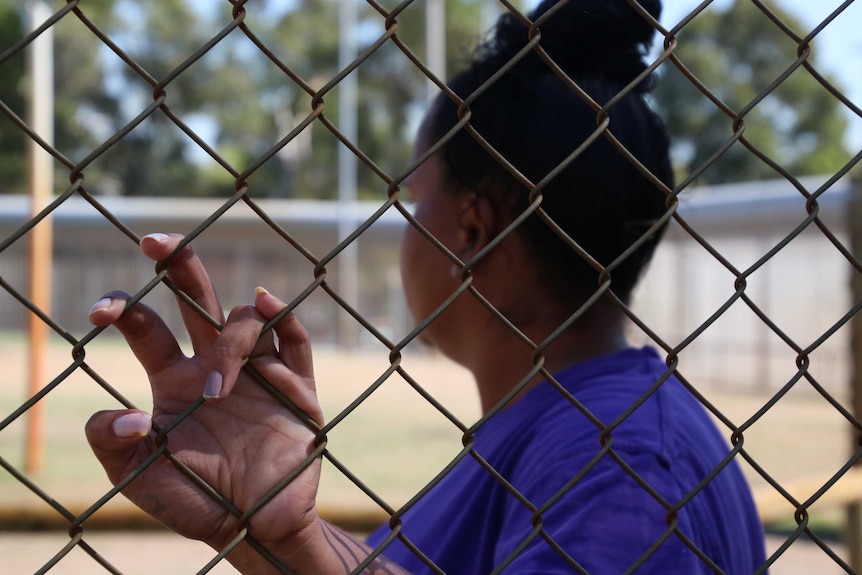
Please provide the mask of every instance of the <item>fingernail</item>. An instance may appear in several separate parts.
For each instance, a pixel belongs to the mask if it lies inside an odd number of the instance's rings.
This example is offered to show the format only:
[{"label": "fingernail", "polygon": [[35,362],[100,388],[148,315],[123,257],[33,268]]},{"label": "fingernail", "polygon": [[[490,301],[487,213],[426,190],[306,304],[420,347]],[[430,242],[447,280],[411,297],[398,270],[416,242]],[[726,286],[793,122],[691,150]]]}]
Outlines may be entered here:
[{"label": "fingernail", "polygon": [[209,373],[206,380],[203,395],[203,399],[215,399],[219,398],[222,390],[223,382],[223,378],[220,372],[214,370]]},{"label": "fingernail", "polygon": [[169,234],[159,233],[153,233],[146,235],[141,239],[149,238],[160,243],[170,238]]},{"label": "fingernail", "polygon": [[137,412],[124,415],[115,420],[113,424],[113,430],[115,435],[122,438],[143,437],[149,433],[151,422],[151,416],[146,413]]},{"label": "fingernail", "polygon": [[256,295],[267,294],[271,293],[266,289],[263,287],[259,286],[254,289],[255,296]]},{"label": "fingernail", "polygon": [[113,299],[109,297],[103,297],[93,304],[88,313],[88,316],[100,311],[103,311],[109,309],[113,302]]}]

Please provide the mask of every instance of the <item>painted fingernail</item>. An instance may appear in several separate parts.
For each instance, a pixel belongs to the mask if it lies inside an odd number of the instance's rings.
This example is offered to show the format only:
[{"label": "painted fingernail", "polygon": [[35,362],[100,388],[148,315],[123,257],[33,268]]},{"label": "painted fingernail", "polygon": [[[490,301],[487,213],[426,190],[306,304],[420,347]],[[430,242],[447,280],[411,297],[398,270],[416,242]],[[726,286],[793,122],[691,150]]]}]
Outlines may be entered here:
[{"label": "painted fingernail", "polygon": [[88,316],[100,311],[104,311],[110,308],[113,302],[113,299],[109,297],[103,297],[93,304],[88,313]]},{"label": "painted fingernail", "polygon": [[159,233],[152,233],[144,236],[144,240],[146,238],[152,239],[160,243],[170,238],[169,234]]},{"label": "painted fingernail", "polygon": [[137,412],[124,415],[116,419],[113,424],[113,431],[116,436],[124,438],[139,437],[146,436],[149,432],[151,424],[151,416],[146,413]]},{"label": "painted fingernail", "polygon": [[215,399],[219,398],[222,390],[223,382],[223,378],[220,372],[214,370],[209,373],[206,380],[203,395],[203,399]]},{"label": "painted fingernail", "polygon": [[268,290],[263,287],[259,286],[257,286],[254,290],[255,295],[267,294],[271,294]]}]

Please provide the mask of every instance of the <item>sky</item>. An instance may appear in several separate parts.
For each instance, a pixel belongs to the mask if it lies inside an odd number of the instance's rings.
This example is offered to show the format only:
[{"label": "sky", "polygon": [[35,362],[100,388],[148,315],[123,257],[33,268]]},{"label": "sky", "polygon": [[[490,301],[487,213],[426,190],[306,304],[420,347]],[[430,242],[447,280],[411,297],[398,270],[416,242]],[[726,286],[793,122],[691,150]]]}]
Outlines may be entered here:
[{"label": "sky", "polygon": [[[819,68],[836,78],[842,92],[858,107],[862,108],[862,34],[858,33],[862,21],[862,1],[855,0],[816,37],[812,54]],[[766,6],[778,6],[796,17],[809,28],[797,32],[802,36],[807,35],[845,2],[841,0],[763,0]],[[663,0],[664,10],[660,21],[667,29],[671,28],[700,4],[700,0]],[[852,154],[862,150],[862,118],[847,110],[848,125],[847,144]],[[720,9],[729,5],[731,0],[715,0],[710,8]]]}]

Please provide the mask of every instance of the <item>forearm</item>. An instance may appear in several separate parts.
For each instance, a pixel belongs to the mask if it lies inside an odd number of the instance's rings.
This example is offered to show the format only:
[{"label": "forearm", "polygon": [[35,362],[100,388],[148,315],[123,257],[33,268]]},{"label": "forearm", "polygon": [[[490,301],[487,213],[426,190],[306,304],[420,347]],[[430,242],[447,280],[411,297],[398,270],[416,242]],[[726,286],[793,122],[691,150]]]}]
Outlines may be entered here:
[{"label": "forearm", "polygon": [[[280,565],[276,565],[246,542],[242,542],[227,557],[231,564],[241,573],[259,575],[289,573],[293,575],[344,575],[355,573],[359,565],[366,561],[373,550],[356,538],[336,527],[323,521],[319,521],[304,532],[294,537],[289,544],[280,545],[278,549],[266,547]],[[409,575],[394,563],[379,554],[369,565],[359,572],[365,575]]]}]

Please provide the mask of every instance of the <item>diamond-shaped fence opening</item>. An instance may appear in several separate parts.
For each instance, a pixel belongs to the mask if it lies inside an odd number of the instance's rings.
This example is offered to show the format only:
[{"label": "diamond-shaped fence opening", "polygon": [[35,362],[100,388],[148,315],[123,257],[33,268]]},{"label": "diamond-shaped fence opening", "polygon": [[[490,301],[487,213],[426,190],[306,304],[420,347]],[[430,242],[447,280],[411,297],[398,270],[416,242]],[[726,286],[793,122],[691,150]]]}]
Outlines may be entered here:
[{"label": "diamond-shaped fence opening", "polygon": [[[471,109],[493,80],[462,100],[442,83],[468,53],[434,48],[478,37],[496,14],[512,10],[524,24],[533,50],[554,67],[541,42],[541,26],[507,3],[454,3],[441,29],[433,29],[435,0],[385,4],[309,1],[294,6],[232,0],[211,6],[193,2],[34,2],[0,4],[0,213],[0,461],[0,546],[4,573],[57,572],[144,572],[232,572],[225,557],[235,549],[254,549],[278,571],[286,569],[261,541],[255,522],[297,477],[323,460],[317,507],[325,519],[359,535],[387,522],[392,531],[372,553],[385,555],[392,540],[410,549],[432,572],[442,572],[401,520],[458,465],[470,463],[503,491],[488,512],[491,523],[505,514],[525,522],[524,537],[496,555],[487,572],[505,572],[533,542],[544,540],[573,573],[585,573],[584,560],[557,542],[550,521],[562,513],[556,504],[587,475],[611,463],[623,488],[645,493],[668,529],[636,553],[630,572],[647,565],[666,540],[679,541],[712,572],[724,572],[678,524],[688,502],[707,495],[709,485],[731,460],[740,463],[767,531],[767,554],[757,573],[862,573],[862,475],[858,473],[862,286],[859,184],[852,173],[862,155],[843,131],[862,122],[859,101],[813,58],[820,41],[860,12],[854,0],[818,12],[817,21],[802,29],[772,3],[738,0],[733,7],[688,5],[659,25],[636,0],[627,2],[656,28],[659,42],[648,61],[671,91],[655,95],[671,126],[687,114],[696,133],[681,134],[673,151],[679,184],[666,188],[614,137],[614,106],[637,82],[600,105],[573,79],[556,72],[596,115],[595,139],[607,139],[666,196],[668,231],[630,304],[613,295],[612,279],[634,247],[612,262],[599,262],[560,229],[543,204],[546,181],[530,181],[470,123]],[[107,481],[82,432],[97,409],[154,409],[146,372],[113,330],[90,325],[85,310],[104,293],[118,288],[158,312],[173,333],[183,334],[185,318],[215,335],[226,327],[217,307],[168,276],[176,253],[154,265],[138,253],[143,236],[155,232],[180,232],[204,263],[225,311],[249,301],[257,285],[264,285],[298,315],[315,346],[315,369],[323,422],[249,363],[243,369],[259,395],[313,432],[312,448],[255,501],[236,502],[190,468],[180,433],[194,422],[205,400],[190,401],[154,426],[152,455],[135,462],[116,488]],[[531,215],[544,221],[597,271],[592,302],[605,298],[630,319],[630,339],[657,348],[668,366],[651,388],[615,419],[604,420],[556,382],[543,355],[566,328],[532,342],[474,280],[474,270]],[[487,249],[464,260],[415,219],[402,182],[428,159],[410,160],[409,148],[430,93],[451,97],[459,109],[459,130],[469,133],[526,187],[525,208]],[[551,381],[557,404],[596,429],[586,465],[573,476],[549,476],[545,501],[532,501],[512,480],[519,470],[496,468],[477,446],[479,432],[493,428],[520,389],[542,375]],[[676,378],[713,417],[730,448],[727,459],[669,499],[633,467],[614,437],[669,378]],[[460,298],[475,298],[532,353],[532,368],[518,374],[516,388],[492,405],[480,405],[469,373],[422,344],[431,329]],[[164,532],[118,493],[154,466],[174,465],[194,495],[237,519],[236,537],[215,552]],[[407,226],[451,259],[453,288],[445,304],[412,322],[402,292],[398,244]],[[736,32],[754,26],[767,47],[740,47]],[[647,241],[658,222],[647,222],[635,245]],[[354,9],[360,25],[335,21]],[[810,177],[812,166],[830,166],[828,173]],[[189,340],[178,344],[190,356],[197,352]],[[719,33],[704,42],[708,20]],[[122,543],[129,528],[136,544]],[[252,463],[269,471],[270,459]]]}]

